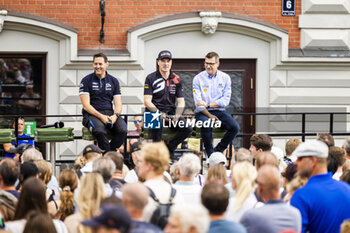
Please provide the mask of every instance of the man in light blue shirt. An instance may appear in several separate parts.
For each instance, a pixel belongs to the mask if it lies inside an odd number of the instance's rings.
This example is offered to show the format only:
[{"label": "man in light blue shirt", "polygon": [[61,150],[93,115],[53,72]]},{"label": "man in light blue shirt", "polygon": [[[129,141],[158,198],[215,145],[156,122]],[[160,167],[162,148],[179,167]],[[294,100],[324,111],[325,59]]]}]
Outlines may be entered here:
[{"label": "man in light blue shirt", "polygon": [[206,55],[204,65],[206,69],[194,77],[193,84],[193,90],[194,102],[196,106],[195,112],[197,121],[205,122],[209,119],[215,121],[219,119],[222,123],[221,127],[228,130],[217,146],[213,149],[212,140],[212,127],[204,127],[205,123],[201,129],[201,134],[207,156],[209,157],[212,153],[217,151],[222,152],[226,149],[228,145],[235,137],[238,133],[240,129],[238,124],[230,115],[225,112],[225,109],[229,104],[231,96],[231,79],[229,75],[217,69],[220,64],[218,54],[214,52],[211,52]]}]

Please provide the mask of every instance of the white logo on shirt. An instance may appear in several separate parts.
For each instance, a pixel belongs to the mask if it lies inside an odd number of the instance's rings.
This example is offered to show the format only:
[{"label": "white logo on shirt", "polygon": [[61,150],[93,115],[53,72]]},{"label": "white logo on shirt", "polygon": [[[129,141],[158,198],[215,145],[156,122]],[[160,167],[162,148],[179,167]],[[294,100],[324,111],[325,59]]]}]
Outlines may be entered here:
[{"label": "white logo on shirt", "polygon": [[165,81],[164,83],[162,78],[159,79],[155,80],[153,84],[154,87],[156,87],[154,91],[153,90],[153,94],[157,93],[161,91],[165,88]]}]

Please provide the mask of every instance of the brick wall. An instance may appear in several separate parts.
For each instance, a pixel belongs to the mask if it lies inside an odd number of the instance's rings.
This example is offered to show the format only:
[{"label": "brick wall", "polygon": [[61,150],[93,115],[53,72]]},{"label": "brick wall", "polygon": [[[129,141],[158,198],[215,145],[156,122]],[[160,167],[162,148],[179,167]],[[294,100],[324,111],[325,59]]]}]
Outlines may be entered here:
[{"label": "brick wall", "polygon": [[[78,49],[126,49],[127,36],[126,32],[129,28],[159,17],[180,13],[200,11],[218,11],[245,15],[266,21],[277,25],[284,28],[289,31],[289,48],[299,48],[300,34],[298,27],[298,17],[281,17],[281,0],[181,0],[139,0],[106,0],[105,44],[101,46],[99,42],[99,34],[101,23],[101,19],[99,9],[99,0],[0,0],[0,9],[5,9],[9,11],[23,12],[41,16],[63,22],[74,27],[78,28]],[[301,11],[301,1],[296,1],[296,15],[299,15]]]}]

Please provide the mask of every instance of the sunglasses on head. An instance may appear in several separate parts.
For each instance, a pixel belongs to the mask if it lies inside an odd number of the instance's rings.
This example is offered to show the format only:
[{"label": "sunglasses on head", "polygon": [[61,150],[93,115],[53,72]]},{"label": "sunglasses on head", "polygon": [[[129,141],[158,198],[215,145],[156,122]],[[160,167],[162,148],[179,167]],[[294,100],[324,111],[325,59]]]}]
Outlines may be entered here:
[{"label": "sunglasses on head", "polygon": [[135,120],[134,123],[135,124],[139,123],[137,122],[141,123],[142,121],[142,119],[138,119],[140,120]]}]

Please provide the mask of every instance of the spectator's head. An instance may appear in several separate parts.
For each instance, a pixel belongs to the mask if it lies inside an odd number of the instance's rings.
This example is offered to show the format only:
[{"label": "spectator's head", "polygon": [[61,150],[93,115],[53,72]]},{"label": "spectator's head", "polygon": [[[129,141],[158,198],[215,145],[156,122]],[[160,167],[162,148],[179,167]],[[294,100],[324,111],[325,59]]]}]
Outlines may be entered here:
[{"label": "spectator's head", "polygon": [[79,212],[83,219],[87,219],[92,217],[98,210],[102,199],[104,199],[106,196],[103,178],[100,174],[96,173],[87,173],[82,176],[81,181],[79,192],[78,200],[77,203],[79,207]]},{"label": "spectator's head", "polygon": [[38,168],[38,169],[42,171],[39,174],[39,178],[43,181],[45,185],[47,185],[51,179],[52,175],[52,167],[50,163],[45,160],[37,160],[33,162]]},{"label": "spectator's head", "polygon": [[199,172],[201,168],[200,161],[197,155],[196,155],[192,153],[186,153],[179,159],[178,166],[179,166],[180,180],[183,178],[185,178],[193,180],[194,178]]},{"label": "spectator's head", "polygon": [[137,170],[139,166],[138,162],[140,159],[142,153],[141,148],[142,143],[141,141],[137,141],[133,143],[130,146],[130,151],[132,159],[133,162],[136,168],[136,170]]},{"label": "spectator's head", "polygon": [[341,229],[340,233],[349,233],[350,231],[350,219],[347,219],[346,221],[345,219],[341,225]]},{"label": "spectator's head", "polygon": [[97,146],[93,144],[90,144],[86,146],[83,151],[83,157],[85,161],[85,163],[92,161],[97,158],[102,156],[103,151]]},{"label": "spectator's head", "polygon": [[110,205],[106,205],[101,207],[100,214],[82,222],[83,225],[94,229],[96,233],[128,233],[132,226],[132,221],[129,215],[125,209],[121,206]]},{"label": "spectator's head", "polygon": [[[253,162],[253,157],[251,151],[247,149],[242,147],[237,150],[232,158],[231,164],[235,163],[244,162],[242,161],[247,161],[251,163]],[[234,158],[234,162],[233,160]]]},{"label": "spectator's head", "polygon": [[52,233],[57,233],[56,228],[51,217],[48,213],[43,213],[39,211],[33,211],[28,214],[28,215],[26,223],[24,228],[23,233],[41,233],[45,232]]},{"label": "spectator's head", "polygon": [[350,186],[350,170],[348,170],[344,172],[340,178],[340,180],[341,180],[349,184]]},{"label": "spectator's head", "polygon": [[102,175],[103,179],[105,183],[108,183],[112,177],[114,173],[116,168],[114,163],[112,159],[109,157],[102,157],[95,159],[93,162],[93,172],[97,172]]},{"label": "spectator's head", "polygon": [[286,186],[286,191],[287,189],[288,195],[283,199],[287,202],[290,201],[293,195],[296,190],[302,187],[307,183],[308,179],[308,178],[297,175],[297,176],[292,179]]},{"label": "spectator's head", "polygon": [[[19,117],[18,120],[18,135],[23,135],[25,127],[25,121],[23,117]],[[13,121],[13,128],[15,128],[15,121]]]},{"label": "spectator's head", "polygon": [[227,208],[229,200],[229,192],[225,186],[221,183],[217,182],[210,182],[203,187],[201,194],[201,198],[202,204],[206,207],[209,212],[210,215],[220,215],[224,214]]},{"label": "spectator's head", "polygon": [[38,176],[42,170],[37,167],[33,162],[25,162],[21,164],[20,167],[20,169],[19,182],[22,186],[25,181],[26,180],[31,177],[38,177]]},{"label": "spectator's head", "polygon": [[346,160],[346,155],[344,150],[340,147],[331,146],[330,148],[329,146],[329,154],[333,156],[335,160],[337,165],[337,169],[345,164]]},{"label": "spectator's head", "polygon": [[165,72],[169,72],[171,68],[172,64],[172,56],[171,52],[167,50],[162,50],[164,51],[159,52],[157,59],[157,68],[160,72],[164,73]]},{"label": "spectator's head", "polygon": [[270,151],[272,147],[273,142],[270,136],[266,134],[255,134],[251,136],[250,141],[250,146],[249,150],[250,150],[254,158],[255,158],[258,153],[264,151]]},{"label": "spectator's head", "polygon": [[350,159],[350,137],[348,137],[345,141],[343,145],[343,147],[345,151],[348,158]]},{"label": "spectator's head", "polygon": [[43,182],[39,179],[35,177],[29,177],[24,183],[18,200],[14,218],[15,220],[24,219],[30,211],[35,210],[42,211],[40,212],[47,213],[47,208],[46,195],[45,193],[46,189]]},{"label": "spectator's head", "polygon": [[286,188],[286,184],[293,180],[296,175],[297,171],[297,165],[293,163],[290,163],[286,168],[284,172],[282,173],[283,179],[284,177],[283,181],[285,182],[283,182],[284,188]]},{"label": "spectator's head", "polygon": [[180,162],[176,161],[170,166],[169,172],[173,183],[176,183],[179,179],[179,163]]},{"label": "spectator's head", "polygon": [[257,154],[255,164],[256,169],[259,170],[263,165],[268,164],[276,166],[278,169],[279,165],[279,164],[275,155],[269,151],[265,151],[267,152],[261,152]]},{"label": "spectator's head", "polygon": [[16,161],[12,159],[8,158],[4,158],[0,163],[0,188],[3,189],[6,187],[14,186],[15,183],[19,176],[19,167]]},{"label": "spectator's head", "polygon": [[328,147],[334,146],[335,144],[334,139],[332,135],[328,133],[318,133],[317,136],[317,140],[324,142]]},{"label": "spectator's head", "polygon": [[168,223],[164,229],[164,233],[170,233],[174,232],[181,233],[189,233],[193,232],[202,233],[206,233],[209,228],[210,219],[209,214],[205,207],[201,205],[197,204],[176,204],[171,207],[171,214],[168,219]]},{"label": "spectator's head", "polygon": [[140,176],[146,180],[153,178],[155,176],[163,174],[164,171],[167,170],[170,158],[169,153],[169,151],[164,142],[158,142],[154,143],[148,143],[142,146],[143,157],[142,155],[139,162],[140,164],[139,172],[139,176]]},{"label": "spectator's head", "polygon": [[78,177],[75,171],[66,169],[61,172],[58,179],[59,185],[62,191],[60,195],[61,204],[60,205],[60,211],[64,216],[68,216],[74,213],[75,209],[75,207],[74,192],[78,185]]},{"label": "spectator's head", "polygon": [[134,123],[135,127],[138,132],[141,132],[143,123],[143,119],[142,116],[134,116]]},{"label": "spectator's head", "polygon": [[234,212],[238,210],[243,204],[250,194],[250,193],[254,191],[256,176],[257,178],[257,172],[253,165],[249,162],[245,161],[244,162],[236,163],[233,167],[231,176],[232,188],[237,192],[235,193],[236,201],[232,211]]},{"label": "spectator's head", "polygon": [[262,197],[265,202],[272,199],[280,199],[280,195],[279,191],[281,184],[281,179],[279,171],[275,166],[267,164],[261,167],[258,172],[257,181],[257,190],[260,197]]},{"label": "spectator's head", "polygon": [[30,161],[43,160],[43,157],[41,152],[34,148],[30,148],[26,150],[25,150],[22,155],[21,160],[22,163]]},{"label": "spectator's head", "polygon": [[208,160],[210,166],[218,164],[224,164],[222,165],[226,166],[226,163],[227,159],[223,153],[221,152],[213,152],[210,156]]},{"label": "spectator's head", "polygon": [[303,177],[309,178],[313,175],[319,174],[323,174],[327,172],[328,147],[325,143],[318,140],[309,140],[299,145],[295,150],[292,155],[297,157],[298,174]]},{"label": "spectator's head", "polygon": [[109,158],[114,162],[115,166],[115,173],[122,174],[123,170],[124,159],[122,155],[119,152],[115,151],[109,151],[103,156]]},{"label": "spectator's head", "polygon": [[297,147],[298,145],[302,143],[302,141],[300,139],[296,138],[292,138],[288,140],[285,146],[285,150],[286,154],[287,157],[291,156],[293,152]]},{"label": "spectator's head", "polygon": [[211,166],[210,166],[208,170],[207,179],[206,177],[206,182],[210,182],[214,181],[223,183],[224,184],[228,183],[227,172],[226,174],[226,169],[223,164],[216,164]]},{"label": "spectator's head", "polygon": [[14,220],[15,210],[17,202],[17,198],[12,194],[9,192],[2,190],[0,190],[0,212],[2,217],[5,222]]},{"label": "spectator's head", "polygon": [[125,184],[122,188],[122,194],[123,192],[122,200],[125,207],[128,212],[131,216],[133,218],[137,218],[142,217],[144,207],[148,204],[149,191],[146,186],[141,183],[131,183],[129,184]]},{"label": "spectator's head", "polygon": [[79,156],[78,156],[75,158],[73,167],[75,171],[77,171],[84,167],[85,163],[84,165],[84,160],[82,155],[81,155]]}]

